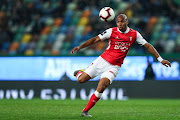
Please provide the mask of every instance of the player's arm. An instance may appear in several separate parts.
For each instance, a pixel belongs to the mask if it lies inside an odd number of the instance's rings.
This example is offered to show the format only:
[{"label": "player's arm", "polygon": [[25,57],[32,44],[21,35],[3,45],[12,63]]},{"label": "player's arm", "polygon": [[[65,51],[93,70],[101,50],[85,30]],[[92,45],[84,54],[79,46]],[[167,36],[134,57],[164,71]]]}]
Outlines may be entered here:
[{"label": "player's arm", "polygon": [[72,49],[74,50],[71,51],[72,55],[73,53],[78,51],[83,48],[90,46],[101,41],[106,40],[104,39],[109,39],[111,35],[112,31],[112,28],[110,28],[108,29],[102,33],[97,36],[86,41],[86,42],[79,46]]},{"label": "player's arm", "polygon": [[71,52],[72,55],[74,52],[80,51],[79,50],[92,45],[101,41],[102,40],[98,37],[100,36],[95,36],[97,37],[94,37],[88,40],[84,43],[81,45],[77,47],[74,47],[72,51]]},{"label": "player's arm", "polygon": [[163,59],[159,54],[155,48],[143,38],[139,32],[137,32],[137,39],[136,40],[138,43],[139,44],[142,46],[144,46],[147,50],[148,51],[157,58],[157,60],[163,64],[163,65],[167,67],[170,66],[171,68],[171,65],[169,61]]},{"label": "player's arm", "polygon": [[161,62],[164,66],[168,67],[169,65],[171,68],[171,65],[169,61],[165,60],[161,57],[157,51],[151,44],[147,42],[147,44],[146,42],[144,46],[147,50],[148,51],[157,58],[159,62]]}]

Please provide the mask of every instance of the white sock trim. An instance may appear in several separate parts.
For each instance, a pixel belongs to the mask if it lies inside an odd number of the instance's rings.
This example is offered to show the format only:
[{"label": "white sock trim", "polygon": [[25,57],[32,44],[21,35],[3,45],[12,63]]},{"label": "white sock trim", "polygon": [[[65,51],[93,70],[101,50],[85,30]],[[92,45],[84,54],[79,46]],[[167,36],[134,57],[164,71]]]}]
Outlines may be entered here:
[{"label": "white sock trim", "polygon": [[102,95],[102,93],[99,93],[96,89],[95,93],[94,93],[97,98],[100,98]]}]

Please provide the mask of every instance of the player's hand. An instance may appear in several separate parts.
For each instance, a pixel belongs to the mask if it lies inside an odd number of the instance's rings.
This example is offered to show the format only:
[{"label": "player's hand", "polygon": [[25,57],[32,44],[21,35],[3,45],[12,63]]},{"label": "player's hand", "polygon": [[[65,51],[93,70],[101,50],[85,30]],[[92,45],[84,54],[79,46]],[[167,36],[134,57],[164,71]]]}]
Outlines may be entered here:
[{"label": "player's hand", "polygon": [[80,50],[80,49],[79,45],[78,47],[74,47],[71,52],[71,54],[75,54],[73,53],[76,52]]},{"label": "player's hand", "polygon": [[167,67],[171,67],[171,63],[169,61],[165,60],[164,59],[161,63],[165,66]]}]

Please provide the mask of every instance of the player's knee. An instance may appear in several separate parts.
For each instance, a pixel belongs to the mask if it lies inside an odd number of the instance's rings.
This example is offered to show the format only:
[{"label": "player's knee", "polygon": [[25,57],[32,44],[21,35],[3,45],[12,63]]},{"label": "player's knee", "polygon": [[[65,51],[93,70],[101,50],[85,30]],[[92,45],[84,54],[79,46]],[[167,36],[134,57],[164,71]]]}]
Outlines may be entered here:
[{"label": "player's knee", "polygon": [[79,83],[83,83],[87,82],[90,78],[90,76],[88,74],[84,73],[80,75],[77,80],[78,80]]}]

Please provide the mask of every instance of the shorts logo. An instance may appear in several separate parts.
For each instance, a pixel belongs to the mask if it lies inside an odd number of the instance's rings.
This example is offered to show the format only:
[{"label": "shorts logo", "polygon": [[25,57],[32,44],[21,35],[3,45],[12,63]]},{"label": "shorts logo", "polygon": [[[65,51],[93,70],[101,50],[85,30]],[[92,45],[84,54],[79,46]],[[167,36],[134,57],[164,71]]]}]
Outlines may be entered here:
[{"label": "shorts logo", "polygon": [[94,64],[92,63],[86,68],[88,68]]},{"label": "shorts logo", "polygon": [[113,71],[108,71],[111,73],[116,77],[116,76]]}]

